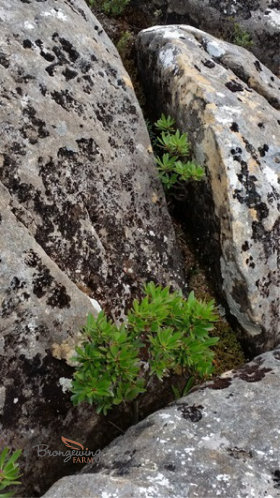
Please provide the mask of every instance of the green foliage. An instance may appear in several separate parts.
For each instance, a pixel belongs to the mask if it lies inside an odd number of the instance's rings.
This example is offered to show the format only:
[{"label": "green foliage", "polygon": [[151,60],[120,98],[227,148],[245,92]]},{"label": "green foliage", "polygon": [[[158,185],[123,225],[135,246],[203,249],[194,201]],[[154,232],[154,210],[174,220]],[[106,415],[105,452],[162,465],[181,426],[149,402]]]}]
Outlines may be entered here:
[{"label": "green foliage", "polygon": [[0,498],[7,498],[13,496],[15,492],[9,492],[1,493],[2,490],[9,486],[21,484],[18,480],[20,476],[19,471],[19,466],[17,462],[18,459],[21,454],[21,450],[17,450],[10,455],[10,450],[6,446],[0,455]]},{"label": "green foliage", "polygon": [[125,8],[130,2],[130,0],[87,0],[89,5],[92,7],[96,4],[99,4],[103,12],[104,12],[109,15],[116,16],[118,16],[122,14]]},{"label": "green foliage", "polygon": [[252,42],[251,36],[248,32],[242,29],[238,23],[234,23],[233,30],[234,28],[233,35],[233,42],[236,44],[245,48],[250,48],[253,44],[253,40]]},{"label": "green foliage", "polygon": [[83,401],[97,405],[97,411],[105,414],[114,405],[133,400],[146,390],[149,378],[156,377],[161,380],[173,373],[179,373],[188,376],[193,371],[201,376],[208,376],[212,371],[213,353],[210,349],[219,339],[208,336],[217,318],[215,313],[214,302],[205,303],[197,300],[192,292],[185,300],[179,291],[171,292],[169,287],[163,288],[151,282],[144,286],[145,296],[142,300],[134,300],[133,305],[128,314],[126,323],[118,327],[101,312],[96,319],[89,314],[84,330],[84,340],[82,346],[76,349],[77,355],[73,358],[78,363],[72,384],[73,393],[72,400],[75,405]]},{"label": "green foliage", "polygon": [[172,117],[168,116],[167,117],[162,113],[160,118],[159,120],[155,122],[155,127],[159,130],[164,132],[168,132],[170,133],[175,131],[174,127],[175,123],[175,121]]},{"label": "green foliage", "polygon": [[[154,149],[159,150],[163,149],[164,151],[162,156],[156,156],[156,161],[160,178],[167,191],[175,185],[181,185],[185,182],[192,180],[199,181],[204,178],[205,174],[204,170],[201,166],[190,160],[190,145],[187,133],[182,133],[177,129],[175,132],[175,120],[169,116],[162,114],[160,119],[155,124],[155,128],[162,133],[153,141]],[[149,129],[150,136],[153,131]]]},{"label": "green foliage", "polygon": [[131,32],[129,31],[124,31],[121,36],[116,46],[120,55],[122,59],[125,59],[128,55],[131,49],[131,45],[133,38],[133,36]]},{"label": "green foliage", "polygon": [[181,134],[179,130],[178,130],[173,134],[162,132],[160,137],[158,139],[160,146],[172,155],[176,157],[178,156],[181,157],[189,155],[189,144],[186,133]]},{"label": "green foliage", "polygon": [[108,409],[114,404],[117,405],[123,401],[131,399],[143,391],[143,379],[139,377],[140,372],[139,353],[141,343],[132,336],[131,331],[127,329],[124,325],[118,327],[101,312],[96,319],[91,315],[88,316],[86,325],[84,329],[85,341],[82,348],[76,348],[77,356],[75,359],[79,364],[78,371],[74,374],[73,388],[74,394],[72,400],[74,404],[84,401],[97,404],[97,412],[102,412],[106,414]]}]

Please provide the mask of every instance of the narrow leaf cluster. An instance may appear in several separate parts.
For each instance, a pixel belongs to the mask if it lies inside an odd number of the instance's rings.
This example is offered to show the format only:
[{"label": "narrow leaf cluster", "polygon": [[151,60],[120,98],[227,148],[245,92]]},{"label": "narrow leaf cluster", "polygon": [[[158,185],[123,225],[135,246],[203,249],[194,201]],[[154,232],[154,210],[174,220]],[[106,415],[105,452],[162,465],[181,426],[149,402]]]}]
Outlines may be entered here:
[{"label": "narrow leaf cluster", "polygon": [[16,451],[10,455],[10,451],[7,447],[0,453],[0,498],[8,498],[14,495],[14,492],[10,491],[2,493],[1,492],[3,490],[9,486],[15,485],[19,485],[21,483],[18,480],[20,476],[19,470],[19,466],[17,462],[18,459],[21,454],[21,450]]},{"label": "narrow leaf cluster", "polygon": [[155,147],[157,150],[163,149],[163,156],[156,156],[156,161],[160,177],[163,184],[168,191],[173,185],[192,180],[198,181],[202,179],[205,174],[204,170],[201,166],[190,160],[190,146],[187,133],[182,133],[177,129],[175,132],[175,120],[169,116],[162,114],[160,119],[155,123],[155,127],[160,133],[156,140]]},{"label": "narrow leaf cluster", "polygon": [[125,9],[125,8],[130,2],[130,0],[87,0],[90,6],[94,6],[95,4],[100,5],[102,11],[109,15],[114,16],[118,16],[122,14]]},{"label": "narrow leaf cluster", "polygon": [[233,41],[235,44],[245,48],[250,48],[253,44],[253,42],[250,33],[249,33],[241,28],[241,27],[238,23],[234,23],[233,30]]},{"label": "narrow leaf cluster", "polygon": [[217,342],[219,338],[210,337],[209,333],[217,319],[213,301],[207,303],[198,301],[192,292],[186,300],[179,292],[171,292],[169,287],[163,288],[151,282],[144,286],[145,296],[142,300],[134,300],[133,305],[128,314],[126,323],[118,327],[101,312],[96,319],[92,315],[88,316],[87,323],[83,330],[84,341],[81,347],[77,348],[74,360],[78,363],[72,384],[73,388],[72,400],[75,405],[84,401],[97,406],[97,411],[106,414],[112,406],[135,399],[141,393],[145,392],[150,378],[155,377],[161,380],[173,373],[180,373],[189,377],[191,371],[205,377],[213,371],[212,363],[214,354],[210,348]]}]

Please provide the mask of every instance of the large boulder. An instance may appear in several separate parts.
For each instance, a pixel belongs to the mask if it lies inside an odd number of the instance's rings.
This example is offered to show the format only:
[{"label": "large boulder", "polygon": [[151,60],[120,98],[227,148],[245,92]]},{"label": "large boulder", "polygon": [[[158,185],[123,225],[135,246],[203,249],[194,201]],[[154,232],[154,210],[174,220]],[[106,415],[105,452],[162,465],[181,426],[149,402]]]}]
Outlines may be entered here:
[{"label": "large boulder", "polygon": [[177,284],[180,280],[180,269],[173,230],[155,168],[148,133],[129,78],[113,45],[100,25],[82,0],[68,1],[58,6],[56,0],[20,2],[8,2],[1,0],[0,5],[1,35],[1,159],[0,178],[11,194],[14,211],[17,217],[29,230],[46,252],[71,279],[87,292],[92,294],[113,314],[130,301],[142,282],[150,279]]},{"label": "large boulder", "polygon": [[205,386],[150,416],[127,431],[125,435],[118,438],[99,455],[98,461],[85,467],[82,474],[65,477],[53,485],[43,498],[73,498],[79,495],[95,498],[103,497],[134,498],[150,497],[159,498],[187,498],[220,496],[220,498],[258,496],[277,496],[280,475],[279,464],[279,413],[278,398],[280,375],[280,349],[258,357],[252,362],[235,371],[228,372]]},{"label": "large boulder", "polygon": [[204,248],[210,251],[217,264],[217,273],[214,278],[226,297],[231,311],[246,332],[250,342],[259,352],[270,348],[279,343],[280,335],[278,316],[279,298],[277,259],[279,244],[279,213],[278,209],[279,191],[278,176],[280,157],[279,129],[280,125],[279,80],[249,52],[242,48],[217,39],[195,28],[184,26],[163,27],[159,26],[142,31],[138,39],[139,66],[149,103],[158,114],[163,111],[175,117],[179,130],[189,132],[195,158],[206,167],[208,182],[201,187],[190,189],[190,197],[182,217],[188,220],[193,218]]},{"label": "large boulder", "polygon": [[[74,352],[74,346],[79,342],[79,331],[85,320],[85,316],[90,312],[96,315],[99,310],[98,305],[79,289],[58,267],[47,255],[22,223],[18,221],[10,209],[11,198],[6,188],[0,182],[0,250],[1,254],[0,271],[0,378],[0,411],[1,445],[24,449],[24,463],[21,467],[24,472],[24,484],[30,492],[35,490],[40,491],[40,485],[33,480],[41,475],[44,461],[37,458],[36,451],[33,446],[44,443],[56,447],[61,435],[71,433],[73,438],[78,427],[86,439],[89,433],[94,417],[92,410],[73,409],[69,400],[69,393],[65,393],[65,380],[71,376],[71,368],[57,358],[70,358]],[[36,487],[30,489],[30,480]],[[48,468],[51,475],[53,470],[50,464]],[[42,476],[40,484],[45,483]]]},{"label": "large boulder", "polygon": [[[1,444],[24,449],[20,467],[24,475],[20,495],[34,496],[42,493],[53,480],[68,472],[71,462],[38,454],[38,445],[48,445],[51,451],[66,451],[61,436],[86,444],[90,437],[91,448],[98,447],[113,437],[114,428],[95,413],[92,407],[73,408],[67,389],[72,375],[71,358],[87,313],[99,311],[98,302],[114,316],[119,316],[141,288],[143,281],[152,280],[176,286],[183,283],[181,261],[176,247],[174,233],[152,157],[148,133],[129,78],[114,47],[84,2],[79,0],[14,1],[0,0],[0,107],[1,123],[0,172],[1,230],[0,294]],[[131,423],[127,414],[124,422]]]},{"label": "large boulder", "polygon": [[279,51],[280,41],[280,5],[279,0],[165,0],[151,0],[148,6],[141,0],[133,0],[139,9],[146,12],[147,9],[165,24],[188,24],[205,31],[219,38],[235,43],[242,43],[250,49],[260,61],[272,70],[275,74],[279,75],[280,67],[280,55]]}]

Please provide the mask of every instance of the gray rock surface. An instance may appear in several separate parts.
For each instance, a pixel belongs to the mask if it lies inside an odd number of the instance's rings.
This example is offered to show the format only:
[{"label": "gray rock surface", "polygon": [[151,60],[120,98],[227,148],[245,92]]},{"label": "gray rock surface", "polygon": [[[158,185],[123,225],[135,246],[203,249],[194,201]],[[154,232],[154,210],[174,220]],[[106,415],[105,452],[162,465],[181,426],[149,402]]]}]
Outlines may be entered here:
[{"label": "gray rock surface", "polygon": [[14,449],[22,447],[21,469],[24,475],[23,485],[16,491],[25,496],[42,493],[51,482],[69,470],[63,459],[39,457],[35,446],[45,444],[53,451],[65,451],[61,435],[85,444],[89,436],[93,446],[112,438],[114,429],[97,416],[91,407],[73,407],[66,389],[73,372],[70,360],[79,337],[79,331],[89,310],[98,310],[97,302],[117,316],[140,290],[142,281],[152,279],[176,285],[182,282],[182,274],[172,226],[151,154],[151,148],[144,121],[129,78],[114,47],[84,2],[80,0],[12,1],[0,0],[0,189],[1,213],[0,236],[1,257],[0,268],[0,387],[1,443]]},{"label": "gray rock surface", "polygon": [[73,498],[79,495],[85,497],[128,498],[206,498],[218,496],[222,498],[275,497],[279,495],[279,447],[280,441],[278,396],[280,376],[280,349],[258,357],[238,370],[228,372],[162,410],[151,415],[121,436],[102,452],[99,461],[94,465],[87,465],[81,474],[63,478],[53,485],[43,498]]},{"label": "gray rock surface", "polygon": [[121,308],[134,297],[142,282],[151,279],[175,284],[181,281],[179,258],[172,226],[154,164],[148,133],[129,78],[114,47],[100,25],[82,0],[67,1],[60,5],[54,0],[39,2],[33,0],[27,4],[19,0],[8,2],[1,0],[0,5],[1,33],[1,158],[0,179],[12,195],[13,209],[17,217],[29,230],[46,252],[71,279],[113,313],[119,313]]},{"label": "gray rock surface", "polygon": [[[74,426],[82,427],[86,438],[94,416],[91,410],[74,409],[69,400],[69,393],[63,393],[63,384],[67,378],[71,377],[72,369],[56,358],[70,358],[79,339],[79,331],[85,320],[85,316],[90,312],[96,315],[99,311],[98,306],[69,279],[47,255],[22,223],[18,221],[10,208],[11,198],[7,190],[0,182],[0,251],[1,255],[0,270],[0,401],[0,419],[1,445],[24,449],[24,464],[21,460],[21,470],[24,470],[24,486],[30,486],[30,479],[39,491],[41,486],[36,483],[36,478],[42,473],[43,459],[37,458],[34,446],[38,444],[47,444],[56,447],[63,432],[75,434]],[[49,466],[50,474],[53,469]]]},{"label": "gray rock surface", "polygon": [[159,26],[142,31],[138,39],[139,66],[149,103],[159,115],[162,111],[176,118],[178,128],[182,131],[188,131],[196,160],[207,168],[208,183],[190,189],[190,200],[185,209],[186,220],[193,217],[205,250],[210,250],[214,261],[218,262],[216,279],[222,288],[232,313],[247,333],[249,340],[260,352],[279,343],[279,274],[277,263],[279,252],[279,194],[280,128],[279,97],[280,81],[250,53],[244,49],[217,39],[195,28],[184,26],[163,27]]},{"label": "gray rock surface", "polygon": [[[252,43],[250,49],[260,61],[268,67],[279,76],[280,72],[280,5],[279,0],[164,0],[152,0],[153,11],[161,14],[160,19],[166,24],[188,24],[205,31],[217,37],[235,43],[235,25],[238,25],[238,29],[250,35]],[[146,6],[146,2],[135,0],[140,9]]]}]

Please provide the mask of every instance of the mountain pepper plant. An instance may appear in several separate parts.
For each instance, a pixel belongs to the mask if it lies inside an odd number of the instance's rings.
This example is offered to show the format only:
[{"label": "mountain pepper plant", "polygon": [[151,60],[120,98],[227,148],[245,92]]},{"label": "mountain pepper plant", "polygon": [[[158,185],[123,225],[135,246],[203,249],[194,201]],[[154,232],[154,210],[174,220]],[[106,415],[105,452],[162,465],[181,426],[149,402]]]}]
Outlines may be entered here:
[{"label": "mountain pepper plant", "polygon": [[0,453],[0,498],[8,498],[13,496],[15,492],[9,491],[2,493],[1,491],[9,486],[21,484],[18,480],[20,476],[19,470],[19,466],[17,462],[18,459],[21,454],[21,450],[17,450],[10,455],[10,451],[7,447]]},{"label": "mountain pepper plant", "polygon": [[210,348],[217,343],[218,338],[209,336],[217,317],[213,300],[207,303],[197,300],[192,291],[186,300],[179,291],[171,292],[169,287],[163,288],[151,282],[144,286],[145,297],[141,300],[134,300],[133,305],[128,313],[126,322],[119,326],[114,323],[101,311],[96,319],[89,313],[83,332],[83,344],[76,348],[76,355],[73,359],[77,364],[72,383],[72,402],[76,404],[86,402],[95,405],[98,413],[106,414],[114,405],[132,401],[147,390],[148,384],[153,377],[162,380],[172,374],[185,375],[187,380],[192,373],[204,377],[212,373],[214,352]]},{"label": "mountain pepper plant", "polygon": [[181,133],[177,128],[175,131],[175,120],[169,116],[162,114],[160,119],[155,123],[155,127],[158,133],[157,137],[153,140],[154,150],[164,153],[155,157],[160,178],[166,190],[170,189],[175,185],[181,185],[190,180],[200,181],[205,175],[204,169],[199,165],[190,159],[190,145],[187,133]]}]

